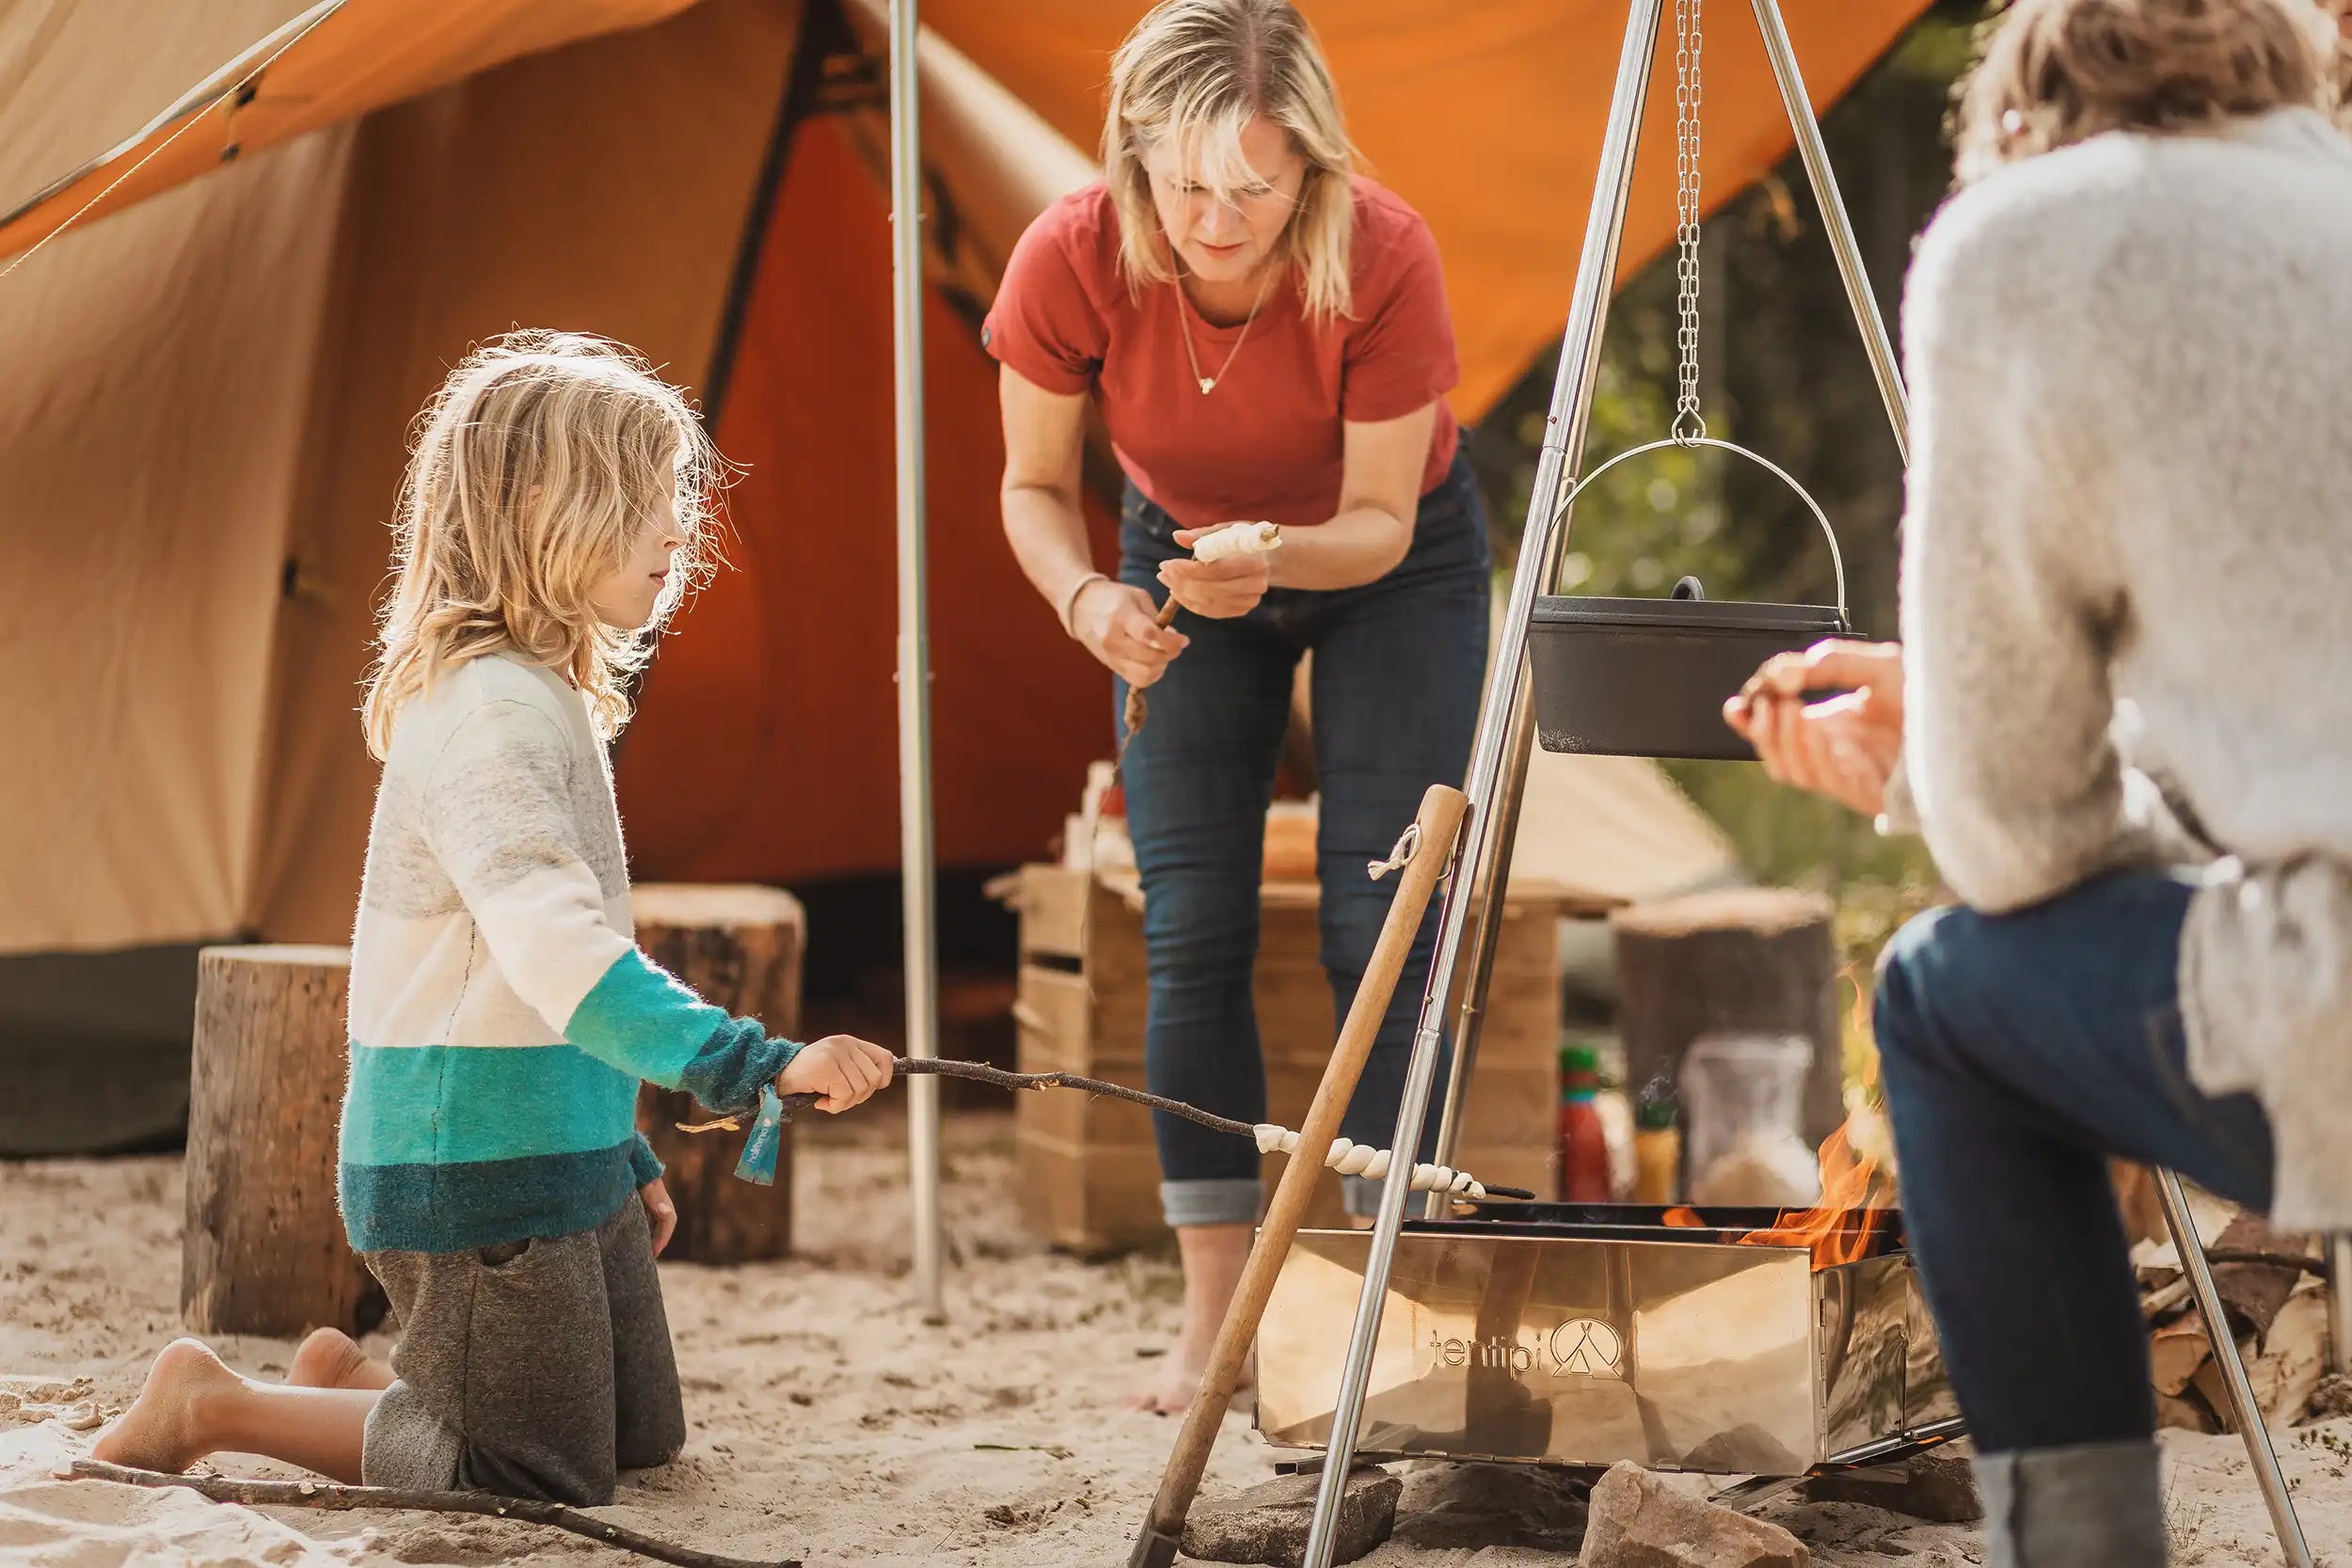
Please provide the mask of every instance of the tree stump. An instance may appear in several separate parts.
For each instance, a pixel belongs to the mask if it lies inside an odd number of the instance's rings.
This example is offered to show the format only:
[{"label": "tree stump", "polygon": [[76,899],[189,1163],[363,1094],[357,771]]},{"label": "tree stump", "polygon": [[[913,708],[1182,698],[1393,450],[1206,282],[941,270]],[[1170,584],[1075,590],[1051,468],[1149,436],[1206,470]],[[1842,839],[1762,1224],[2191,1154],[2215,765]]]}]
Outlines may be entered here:
[{"label": "tree stump", "polygon": [[1813,1042],[1814,1054],[1804,1095],[1804,1135],[1818,1146],[1844,1120],[1841,1046],[1834,985],[1833,906],[1826,897],[1787,889],[1734,889],[1631,905],[1612,914],[1619,998],[1618,1019],[1631,1094],[1660,1073],[1677,1083],[1683,1055],[1694,1038],[1711,1032],[1792,1034]]},{"label": "tree stump", "polygon": [[[799,901],[782,890],[754,885],[644,884],[631,891],[637,940],[655,960],[709,1002],[735,1015],[757,1018],[771,1036],[798,1037],[806,920]],[[677,1123],[708,1120],[716,1114],[688,1093],[646,1085],[640,1091],[639,1122],[666,1168],[664,1181],[678,1212],[678,1225],[664,1258],[707,1264],[779,1259],[790,1250],[791,1128],[787,1124],[772,1188],[739,1180],[733,1173],[747,1132],[679,1133]]]},{"label": "tree stump", "polygon": [[347,1072],[348,949],[324,946],[208,947],[200,953],[185,1163],[182,1310],[186,1324],[198,1332],[291,1336],[323,1324],[357,1335],[383,1316],[382,1292],[347,1243],[337,1198],[339,1125]]}]

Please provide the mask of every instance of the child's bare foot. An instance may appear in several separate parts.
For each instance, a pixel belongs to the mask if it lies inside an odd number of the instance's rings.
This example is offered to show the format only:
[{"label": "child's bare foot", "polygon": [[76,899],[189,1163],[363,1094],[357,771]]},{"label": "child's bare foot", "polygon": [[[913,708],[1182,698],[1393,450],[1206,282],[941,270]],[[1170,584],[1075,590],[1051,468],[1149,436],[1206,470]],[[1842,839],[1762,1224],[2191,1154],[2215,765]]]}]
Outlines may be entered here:
[{"label": "child's bare foot", "polygon": [[384,1363],[368,1357],[356,1341],[337,1328],[322,1327],[310,1332],[296,1352],[284,1382],[294,1386],[385,1389],[395,1380],[393,1370]]},{"label": "child's bare foot", "polygon": [[200,1340],[183,1338],[172,1341],[159,1354],[134,1405],[98,1436],[90,1455],[103,1462],[178,1474],[211,1450],[201,1412],[205,1401],[238,1389],[241,1380]]}]

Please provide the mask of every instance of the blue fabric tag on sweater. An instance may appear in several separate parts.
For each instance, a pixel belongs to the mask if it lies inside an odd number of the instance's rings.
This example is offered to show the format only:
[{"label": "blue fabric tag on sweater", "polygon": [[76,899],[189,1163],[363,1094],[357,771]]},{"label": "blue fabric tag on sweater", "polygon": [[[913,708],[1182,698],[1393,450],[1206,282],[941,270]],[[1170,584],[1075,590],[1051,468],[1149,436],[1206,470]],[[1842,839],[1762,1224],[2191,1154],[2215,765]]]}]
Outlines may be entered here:
[{"label": "blue fabric tag on sweater", "polygon": [[778,1164],[784,1118],[782,1102],[772,1084],[762,1085],[758,1111],[735,1171],[739,1178],[765,1186],[773,1184]]}]

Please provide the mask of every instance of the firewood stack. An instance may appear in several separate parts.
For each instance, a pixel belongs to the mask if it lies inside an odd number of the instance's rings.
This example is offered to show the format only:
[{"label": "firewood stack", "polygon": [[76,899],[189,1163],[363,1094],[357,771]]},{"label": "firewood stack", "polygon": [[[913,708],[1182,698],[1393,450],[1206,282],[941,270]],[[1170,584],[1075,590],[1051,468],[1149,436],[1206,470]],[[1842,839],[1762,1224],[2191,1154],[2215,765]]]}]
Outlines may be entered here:
[{"label": "firewood stack", "polygon": [[[2260,1216],[2192,1190],[2191,1198],[2227,1317],[2266,1426],[2282,1429],[2352,1411],[2352,1380],[2329,1376],[2328,1281],[2316,1237],[2275,1230]],[[2136,1235],[2133,1256],[2138,1275],[2160,1424],[2207,1433],[2233,1432],[2220,1373],[2172,1242],[2164,1228],[2152,1185],[2139,1192],[2145,1172],[2118,1173],[2127,1224]]]}]

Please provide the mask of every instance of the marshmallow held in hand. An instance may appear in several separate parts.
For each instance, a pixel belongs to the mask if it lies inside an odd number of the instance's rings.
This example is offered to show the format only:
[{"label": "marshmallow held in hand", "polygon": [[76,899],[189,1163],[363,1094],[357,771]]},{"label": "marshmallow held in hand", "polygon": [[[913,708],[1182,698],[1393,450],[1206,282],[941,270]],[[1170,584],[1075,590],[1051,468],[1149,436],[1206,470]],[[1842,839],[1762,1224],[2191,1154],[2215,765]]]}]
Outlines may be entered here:
[{"label": "marshmallow held in hand", "polygon": [[1280,544],[1280,529],[1270,521],[1227,526],[1198,539],[1192,547],[1196,562],[1207,563],[1247,555],[1269,553]]}]

